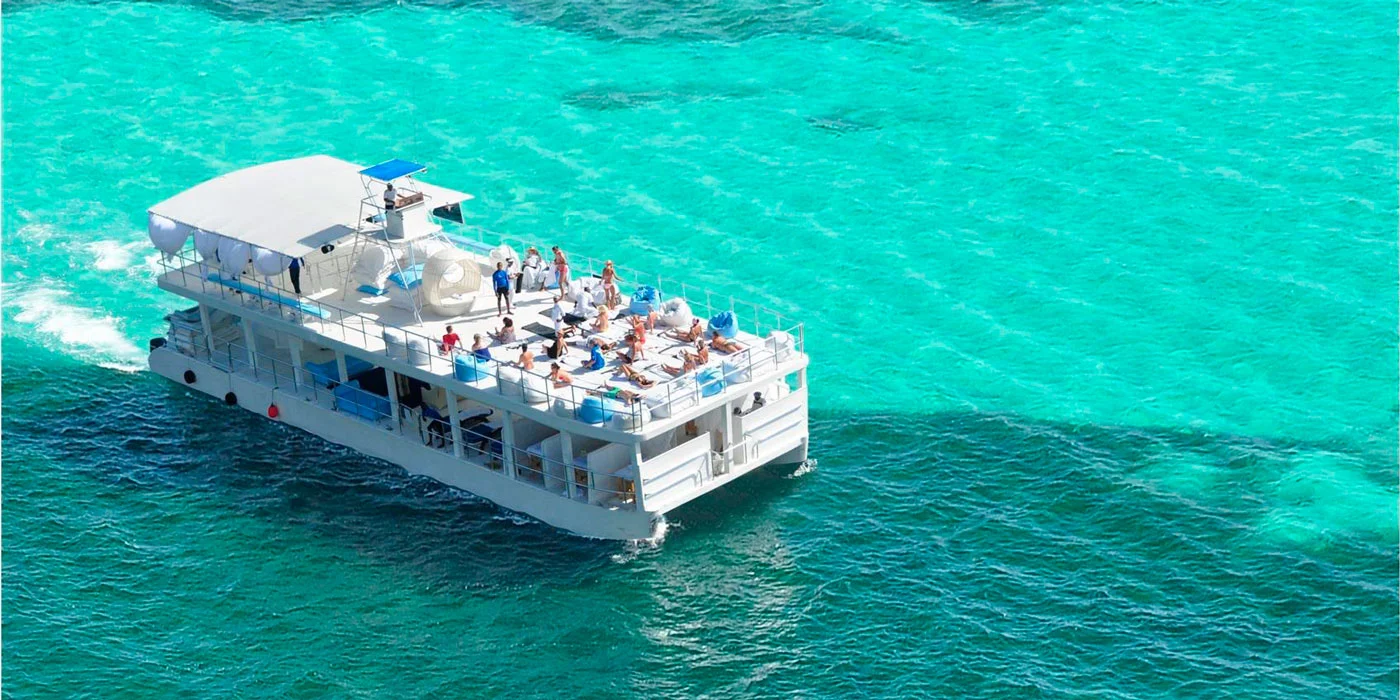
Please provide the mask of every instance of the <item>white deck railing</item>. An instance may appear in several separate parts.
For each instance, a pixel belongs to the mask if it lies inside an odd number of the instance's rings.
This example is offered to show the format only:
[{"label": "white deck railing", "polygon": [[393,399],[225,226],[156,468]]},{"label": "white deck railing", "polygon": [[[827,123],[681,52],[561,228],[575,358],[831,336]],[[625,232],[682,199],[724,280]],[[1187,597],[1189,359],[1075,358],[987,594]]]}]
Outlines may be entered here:
[{"label": "white deck railing", "polygon": [[[383,324],[376,318],[321,300],[295,296],[291,290],[259,279],[255,274],[244,274],[232,281],[216,281],[208,278],[218,268],[200,262],[191,244],[178,253],[160,259],[167,280],[186,289],[213,296],[309,329],[331,339],[338,339],[372,354],[387,357],[382,332],[387,328],[402,334],[408,342],[408,362],[437,376],[454,379],[454,356],[437,353],[438,340],[406,327]],[[753,326],[762,343],[718,359],[752,381],[780,369],[788,352],[803,353],[804,347],[803,325],[799,323],[784,327],[785,319],[777,312],[766,312],[759,304],[743,304],[754,308]],[[701,403],[705,387],[696,380],[697,372],[693,371],[644,390],[644,399],[622,407],[623,412],[631,415],[629,431],[643,428],[643,410],[669,415]],[[541,411],[561,410],[577,420],[584,400],[591,396],[603,399],[596,391],[572,385],[556,386],[546,373],[514,368],[543,384],[545,400]],[[679,294],[695,312],[699,307],[706,314],[735,308],[736,300],[729,296],[729,309],[717,309],[712,293],[678,284]],[[571,268],[589,274],[602,269],[597,260],[586,256],[571,256]],[[502,393],[499,370],[513,365],[494,360],[489,364],[498,393]],[[771,332],[780,330],[792,339],[792,346],[784,346]],[[620,281],[629,281],[627,276],[635,272],[619,272]],[[771,319],[775,325],[764,324],[764,318]],[[657,286],[659,296],[667,289]],[[657,276],[657,285],[666,283]],[[471,387],[476,382],[462,382]]]}]

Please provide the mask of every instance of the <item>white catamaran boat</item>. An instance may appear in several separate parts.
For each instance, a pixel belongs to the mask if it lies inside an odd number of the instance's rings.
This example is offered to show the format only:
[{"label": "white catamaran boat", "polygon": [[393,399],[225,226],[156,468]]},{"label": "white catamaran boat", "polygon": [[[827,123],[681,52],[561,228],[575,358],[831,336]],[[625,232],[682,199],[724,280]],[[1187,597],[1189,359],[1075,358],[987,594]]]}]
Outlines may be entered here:
[{"label": "white catamaran boat", "polygon": [[[641,539],[655,536],[665,513],[766,464],[800,463],[808,457],[808,412],[802,327],[756,305],[716,300],[707,292],[569,254],[566,276],[548,251],[542,260],[522,241],[450,234],[443,222],[462,224],[461,205],[471,196],[423,182],[424,166],[396,159],[366,169],[326,155],[253,166],[204,182],[149,209],[151,239],[163,255],[159,286],[196,304],[171,316],[168,336],[151,340],[150,367],[170,380],[484,498],[573,533],[598,538]],[[509,273],[513,338],[492,339],[502,326],[492,277],[499,265]],[[642,323],[643,351],[624,366],[621,351],[636,349],[624,339],[635,323]],[[557,360],[571,381],[549,375],[560,345],[566,353]],[[707,359],[696,344],[680,337],[690,331],[702,337]],[[466,347],[479,334],[490,346],[476,353]],[[522,342],[538,365],[522,367]],[[453,348],[446,328],[466,341]]]}]

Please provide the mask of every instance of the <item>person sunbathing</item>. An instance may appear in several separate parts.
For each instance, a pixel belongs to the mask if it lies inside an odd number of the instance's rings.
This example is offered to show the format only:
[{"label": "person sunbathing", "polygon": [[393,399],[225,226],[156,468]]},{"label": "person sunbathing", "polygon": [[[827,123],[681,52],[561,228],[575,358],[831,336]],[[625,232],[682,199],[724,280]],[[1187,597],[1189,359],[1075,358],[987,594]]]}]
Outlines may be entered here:
[{"label": "person sunbathing", "polygon": [[674,338],[688,342],[703,341],[703,330],[701,322],[699,318],[695,318],[692,323],[689,329],[684,331],[677,329],[671,332]]},{"label": "person sunbathing", "polygon": [[695,370],[696,366],[692,355],[685,353],[681,367],[674,367],[667,365],[662,366],[662,370],[673,376],[679,376]]},{"label": "person sunbathing", "polygon": [[609,342],[604,338],[597,336],[593,336],[588,342],[590,347],[595,346],[605,352],[609,352],[613,350],[616,344]]},{"label": "person sunbathing", "polygon": [[686,350],[682,349],[682,355],[688,359],[691,359],[696,366],[708,364],[709,358],[709,348],[702,339],[695,341],[696,352],[692,353]]},{"label": "person sunbathing", "polygon": [[628,334],[625,340],[627,351],[619,350],[618,355],[626,365],[644,359],[643,340],[635,334]]},{"label": "person sunbathing", "polygon": [[534,355],[530,350],[528,344],[522,344],[521,349],[521,353],[517,362],[521,369],[528,371],[533,370],[534,366]]},{"label": "person sunbathing", "polygon": [[498,342],[504,344],[514,342],[516,338],[515,333],[515,329],[511,318],[508,316],[503,319],[503,325],[499,331],[487,332],[491,337]]},{"label": "person sunbathing", "polygon": [[607,307],[601,305],[597,307],[597,316],[591,326],[593,331],[600,334],[608,331],[610,321]]},{"label": "person sunbathing", "polygon": [[715,350],[726,353],[735,353],[744,349],[741,345],[731,340],[726,339],[717,331],[713,331],[710,344]]},{"label": "person sunbathing", "polygon": [[573,378],[568,373],[564,371],[558,363],[555,362],[551,364],[551,370],[549,377],[553,382],[556,388],[560,388],[572,384]]},{"label": "person sunbathing", "polygon": [[590,394],[606,398],[620,401],[625,405],[630,405],[637,402],[641,399],[641,395],[632,391],[610,386],[605,382],[599,390],[589,390]]},{"label": "person sunbathing", "polygon": [[647,331],[643,317],[634,315],[629,317],[632,327],[630,335],[634,335],[638,337],[642,343],[645,343],[646,331]]},{"label": "person sunbathing", "polygon": [[648,388],[654,385],[655,381],[651,379],[641,372],[635,369],[629,364],[624,364],[619,367],[619,373],[625,376],[634,383],[643,388]]}]

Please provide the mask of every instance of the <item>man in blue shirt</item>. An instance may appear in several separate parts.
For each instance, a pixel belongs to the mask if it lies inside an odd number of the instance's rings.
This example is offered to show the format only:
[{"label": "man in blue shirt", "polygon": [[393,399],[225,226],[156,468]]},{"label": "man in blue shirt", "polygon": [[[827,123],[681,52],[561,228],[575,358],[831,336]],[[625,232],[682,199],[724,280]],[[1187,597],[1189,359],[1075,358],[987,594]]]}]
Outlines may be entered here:
[{"label": "man in blue shirt", "polygon": [[498,318],[502,315],[502,301],[504,299],[505,313],[513,313],[511,308],[510,289],[510,275],[503,262],[498,262],[495,270],[492,274],[492,278],[498,309]]}]

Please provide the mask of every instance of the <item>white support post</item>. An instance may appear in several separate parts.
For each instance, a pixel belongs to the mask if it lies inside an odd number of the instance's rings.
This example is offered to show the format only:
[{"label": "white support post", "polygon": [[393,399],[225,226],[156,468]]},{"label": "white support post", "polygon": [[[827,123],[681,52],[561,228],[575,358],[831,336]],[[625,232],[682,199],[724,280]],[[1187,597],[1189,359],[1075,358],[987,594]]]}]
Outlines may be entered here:
[{"label": "white support post", "polygon": [[256,376],[256,369],[255,338],[251,319],[246,316],[241,318],[244,335],[248,363]]},{"label": "white support post", "polygon": [[339,379],[339,383],[344,384],[349,382],[347,367],[344,352],[337,350],[335,352],[335,356]]},{"label": "white support post", "polygon": [[456,395],[450,388],[446,388],[445,393],[450,423],[450,427],[454,456],[461,459],[463,452],[462,446],[461,431],[458,416],[458,399]]},{"label": "white support post", "polygon": [[292,365],[292,373],[294,386],[299,394],[302,387],[302,379],[301,374],[302,368],[301,351],[302,343],[300,339],[294,338],[289,339],[289,348]]},{"label": "white support post", "polygon": [[719,409],[722,413],[719,423],[719,431],[720,443],[722,448],[721,461],[725,468],[725,473],[729,473],[733,460],[731,436],[732,432],[730,427],[732,411],[731,404],[727,401],[720,405]]},{"label": "white support post", "polygon": [[566,431],[560,431],[562,459],[565,467],[565,474],[568,497],[572,500],[575,496],[576,491],[576,487],[574,479],[573,451],[572,438],[571,434]]},{"label": "white support post", "polygon": [[645,511],[645,507],[643,494],[641,470],[643,461],[641,442],[633,444],[632,456],[633,490],[636,510],[641,511]]},{"label": "white support post", "polygon": [[502,428],[502,455],[505,473],[514,478],[518,478],[515,468],[515,445],[513,421],[513,415],[507,411],[501,410]]},{"label": "white support post", "polygon": [[396,433],[401,433],[400,408],[398,395],[397,376],[395,372],[385,367],[386,382],[390,407],[391,430]]},{"label": "white support post", "polygon": [[209,356],[212,360],[214,353],[214,343],[212,333],[212,326],[207,305],[200,303],[198,306],[201,324],[207,348],[209,352]]}]

